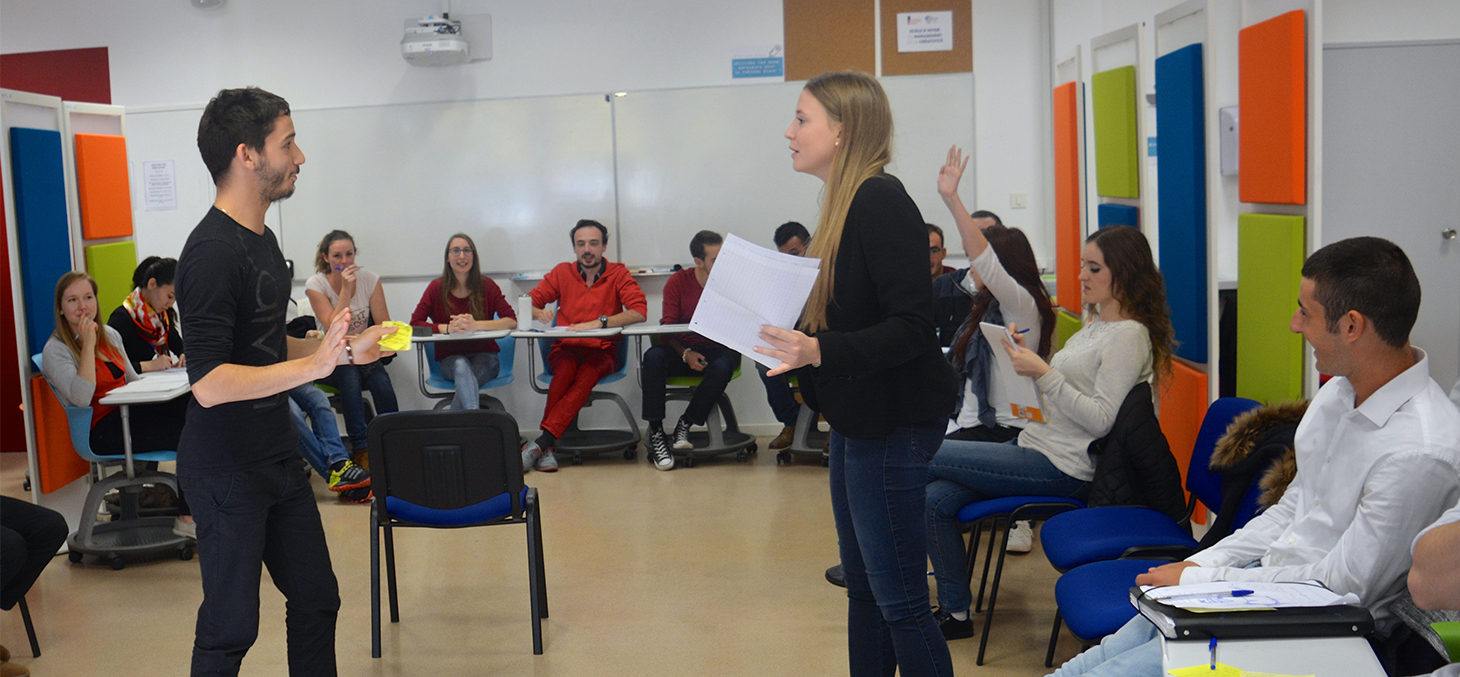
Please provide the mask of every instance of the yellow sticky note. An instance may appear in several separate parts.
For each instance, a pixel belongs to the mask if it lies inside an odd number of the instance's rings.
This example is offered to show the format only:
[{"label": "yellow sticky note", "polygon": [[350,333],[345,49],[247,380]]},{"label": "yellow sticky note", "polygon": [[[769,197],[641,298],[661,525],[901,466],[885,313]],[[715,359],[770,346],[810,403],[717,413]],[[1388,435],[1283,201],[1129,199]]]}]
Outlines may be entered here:
[{"label": "yellow sticky note", "polygon": [[1243,670],[1218,662],[1213,670],[1209,664],[1203,664],[1189,667],[1170,670],[1169,673],[1175,677],[1243,677]]},{"label": "yellow sticky note", "polygon": [[411,350],[411,343],[412,329],[407,323],[396,321],[387,321],[380,324],[385,327],[393,327],[397,329],[395,333],[384,336],[379,342],[380,347],[385,350],[389,350],[398,352]]}]

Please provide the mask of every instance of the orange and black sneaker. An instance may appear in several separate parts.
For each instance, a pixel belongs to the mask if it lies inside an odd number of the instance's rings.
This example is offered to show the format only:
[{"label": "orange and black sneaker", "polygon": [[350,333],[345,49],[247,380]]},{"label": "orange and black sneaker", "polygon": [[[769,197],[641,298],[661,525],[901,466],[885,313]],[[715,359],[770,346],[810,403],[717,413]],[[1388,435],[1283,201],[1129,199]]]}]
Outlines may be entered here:
[{"label": "orange and black sneaker", "polygon": [[369,472],[348,459],[341,462],[338,468],[332,468],[329,473],[328,482],[328,487],[331,491],[339,492],[370,487],[371,483]]}]

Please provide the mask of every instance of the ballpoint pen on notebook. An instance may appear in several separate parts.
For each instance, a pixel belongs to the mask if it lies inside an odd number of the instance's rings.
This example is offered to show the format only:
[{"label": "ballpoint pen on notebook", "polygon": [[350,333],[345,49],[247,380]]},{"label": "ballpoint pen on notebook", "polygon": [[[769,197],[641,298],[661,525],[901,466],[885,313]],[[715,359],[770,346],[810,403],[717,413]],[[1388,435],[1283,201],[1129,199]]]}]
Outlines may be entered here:
[{"label": "ballpoint pen on notebook", "polygon": [[1254,594],[1253,590],[1238,589],[1238,590],[1214,592],[1195,593],[1176,595],[1158,598],[1163,603],[1175,600],[1199,598],[1244,597]]}]

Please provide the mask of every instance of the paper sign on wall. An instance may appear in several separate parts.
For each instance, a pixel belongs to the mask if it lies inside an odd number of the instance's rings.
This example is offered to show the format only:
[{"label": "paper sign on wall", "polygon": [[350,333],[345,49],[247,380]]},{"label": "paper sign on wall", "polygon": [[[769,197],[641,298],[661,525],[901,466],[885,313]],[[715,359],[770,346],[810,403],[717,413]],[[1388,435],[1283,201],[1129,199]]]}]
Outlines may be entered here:
[{"label": "paper sign on wall", "polygon": [[173,210],[178,208],[176,192],[176,180],[173,160],[162,160],[160,161],[143,161],[143,168],[146,211]]},{"label": "paper sign on wall", "polygon": [[771,46],[757,46],[741,47],[735,50],[732,59],[732,78],[736,79],[745,78],[784,78],[784,58],[781,44]]},{"label": "paper sign on wall", "polygon": [[897,21],[898,52],[906,52],[952,51],[953,47],[953,11],[935,11],[930,12],[898,13]]}]

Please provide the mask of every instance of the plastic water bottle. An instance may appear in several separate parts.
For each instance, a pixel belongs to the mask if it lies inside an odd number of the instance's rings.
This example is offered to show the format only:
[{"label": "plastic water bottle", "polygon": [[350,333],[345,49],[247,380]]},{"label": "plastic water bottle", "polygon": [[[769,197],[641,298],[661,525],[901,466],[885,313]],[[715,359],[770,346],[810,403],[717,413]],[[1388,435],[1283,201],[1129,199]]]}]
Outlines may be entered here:
[{"label": "plastic water bottle", "polygon": [[518,296],[516,309],[517,319],[517,330],[527,330],[531,329],[533,318],[532,312],[533,308],[532,297],[528,294],[523,294]]}]

